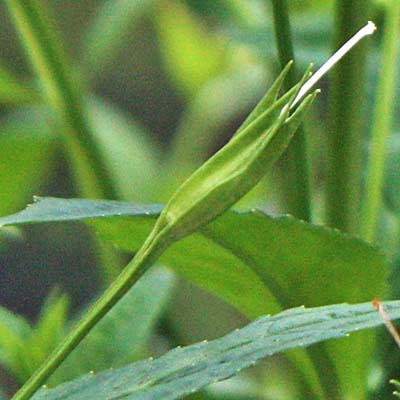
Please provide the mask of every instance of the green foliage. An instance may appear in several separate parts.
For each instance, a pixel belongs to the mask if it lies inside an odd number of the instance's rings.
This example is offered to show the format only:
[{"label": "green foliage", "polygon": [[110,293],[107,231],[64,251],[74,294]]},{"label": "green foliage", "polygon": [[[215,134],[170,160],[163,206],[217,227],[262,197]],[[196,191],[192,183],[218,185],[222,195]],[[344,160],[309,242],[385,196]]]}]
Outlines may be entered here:
[{"label": "green foliage", "polygon": [[[399,381],[392,379],[394,380],[392,380],[389,382],[396,386],[396,388],[400,388],[400,382],[397,382]],[[400,393],[396,390],[393,394],[397,397],[400,397]]]},{"label": "green foliage", "polygon": [[[111,311],[106,319],[100,322],[71,354],[65,362],[52,378],[52,384],[70,380],[90,371],[99,371],[107,369],[120,367],[146,355],[156,323],[171,295],[174,281],[174,277],[169,271],[159,268],[151,271],[133,288],[129,291],[122,301]],[[77,322],[69,325],[71,329]]]},{"label": "green foliage", "polygon": [[[30,286],[56,287],[35,316],[22,317],[0,307],[0,364],[11,378],[23,386],[13,400],[68,398],[177,398],[187,395],[190,400],[244,399],[326,399],[387,398],[390,378],[400,376],[400,354],[383,334],[376,344],[373,332],[357,332],[349,338],[328,340],[383,323],[370,304],[337,305],[342,302],[357,303],[383,296],[397,297],[400,227],[398,115],[394,113],[394,131],[390,125],[395,99],[399,0],[351,0],[287,2],[256,0],[105,0],[101,2],[63,2],[35,0],[6,0],[0,11],[2,56],[0,62],[0,228],[0,246],[1,285],[11,285],[16,298],[28,300],[19,279],[8,277],[15,263],[31,278]],[[72,274],[62,252],[68,242],[48,250],[41,242],[50,230],[74,229],[80,239],[82,224],[29,226],[34,224],[82,221],[98,234],[82,241],[82,246],[106,277],[107,286],[121,268],[121,275],[94,301],[82,291],[82,307],[70,315],[62,274]],[[290,104],[306,78],[296,85],[295,68],[282,94],[281,90],[288,66],[254,110],[244,118],[277,74],[277,52],[281,65],[294,58],[297,71],[305,70],[311,61],[320,66],[333,47],[337,48],[368,20],[375,19],[379,29],[370,49],[363,45],[343,60],[330,81],[328,100],[323,92],[316,112],[306,113],[315,93],[290,111]],[[33,272],[37,266],[36,243],[52,255],[48,267],[62,263],[63,271],[50,286]],[[246,377],[224,383],[225,390],[198,390],[232,375],[266,357],[269,365],[250,369]],[[33,75],[29,77],[3,15],[4,9],[22,45]],[[387,259],[371,244],[324,226],[299,219],[340,227],[380,246]],[[183,285],[173,285],[177,274],[205,291],[182,291]],[[87,271],[79,258],[73,272],[77,286]],[[225,335],[220,339],[179,348],[178,344],[190,344],[204,335],[214,338],[216,333]],[[391,319],[400,317],[398,302],[383,304]],[[0,375],[0,398],[15,390]],[[45,383],[51,386],[82,376],[79,380],[34,394]],[[3,217],[22,208],[36,194],[43,195],[23,212]],[[233,333],[229,331],[268,313],[280,313],[272,317],[264,317]],[[256,188],[252,189],[283,153],[283,159]],[[251,190],[240,206],[244,211],[227,210]],[[291,140],[302,120],[306,137],[300,132]],[[126,253],[136,256],[122,269]],[[46,196],[91,198],[96,200],[51,198]],[[167,352],[155,360],[137,360]],[[171,312],[182,313],[182,318],[168,318]],[[142,202],[146,205],[103,199]],[[297,216],[277,216],[282,211]],[[371,125],[372,139],[366,142]],[[284,356],[268,357],[284,351]],[[166,306],[173,300],[173,311]],[[157,261],[158,267],[147,271]]]},{"label": "green foliage", "polygon": [[[195,234],[176,244],[161,257],[161,262],[198,285],[216,294],[237,308],[250,318],[300,305],[315,306],[347,301],[354,302],[366,301],[382,294],[385,287],[385,274],[386,264],[383,257],[372,247],[359,240],[329,229],[298,221],[291,217],[272,218],[259,211],[239,213],[231,211],[218,218]],[[142,206],[137,204],[100,201],[49,199],[38,200],[25,210],[15,215],[0,219],[0,225],[41,223],[54,221],[85,220],[104,237],[126,251],[137,253],[162,209],[157,206]],[[373,349],[373,335],[363,334],[353,338],[351,344],[347,341],[328,344],[325,359],[317,362],[317,370],[323,370],[327,358],[331,358],[331,362],[339,380],[345,381],[349,370],[356,376],[364,377]],[[305,374],[312,377],[315,373],[307,356],[299,354],[294,356],[294,360]],[[357,276],[357,287],[353,286],[348,274],[349,269]],[[350,366],[346,360],[353,354],[353,361]],[[355,387],[355,392],[363,387]],[[343,363],[347,363],[345,370]]]},{"label": "green foliage", "polygon": [[[236,136],[185,181],[175,193],[162,211],[154,227],[133,259],[93,306],[87,312],[76,327],[50,356],[47,362],[35,373],[17,394],[16,399],[28,399],[95,326],[140,278],[172,243],[191,234],[224,212],[248,192],[261,178],[265,172],[284,151],[299,124],[302,113],[310,104],[315,97],[315,93],[299,99],[300,103],[296,110],[291,113],[292,106],[310,72],[307,72],[299,83],[278,99],[278,93],[290,65],[289,63],[269,91],[239,129]],[[28,15],[24,16],[25,20],[31,22],[33,29],[36,24],[34,14],[30,16],[27,8]],[[208,208],[211,203],[213,208]]]},{"label": "green foliage", "polygon": [[55,348],[63,336],[66,322],[69,302],[66,296],[61,295],[56,292],[52,292],[49,296],[42,308],[36,325],[29,340],[27,347],[31,349],[29,353],[29,362],[32,366],[24,380],[26,380],[38,367],[46,358],[51,351]]},{"label": "green foliage", "polygon": [[[316,306],[331,302],[354,301],[364,301],[380,295],[384,287],[385,275],[381,272],[386,268],[383,256],[372,247],[361,241],[330,229],[301,222],[291,217],[272,218],[260,211],[237,212],[229,211],[193,235],[173,246],[161,259],[163,263],[172,267],[193,281],[227,299],[249,317],[253,318],[269,312],[277,312],[283,307],[303,304]],[[134,253],[138,251],[162,209],[160,205],[142,205],[135,203],[48,198],[37,198],[33,204],[19,213],[0,219],[0,226],[34,224],[49,222],[74,221],[84,220],[104,238],[111,241],[125,251]],[[347,273],[351,265],[358,278],[357,292],[351,284],[346,291]],[[314,284],[318,280],[331,283],[320,288]],[[250,290],[258,290],[259,296],[247,296]],[[282,306],[275,305],[274,296]],[[301,275],[301,285],[295,279]],[[206,264],[203,256],[209,257]],[[285,242],[285,250],[280,246]],[[209,254],[203,254],[207,248]]]},{"label": "green foliage", "polygon": [[[112,367],[118,367],[133,361],[146,354],[150,338],[154,330],[157,319],[169,299],[174,280],[172,274],[162,269],[155,269],[144,278],[135,288],[131,290],[120,304],[110,313],[109,318],[101,322],[70,356],[52,379],[52,383],[58,383],[75,378],[92,370],[100,371]],[[65,295],[60,295],[57,290],[51,292],[43,306],[37,322],[33,327],[22,317],[18,316],[3,308],[0,309],[0,363],[8,370],[22,383],[27,380],[52,351],[70,329],[75,325],[76,321],[67,322],[68,300]],[[154,294],[149,296],[150,291]]]},{"label": "green foliage", "polygon": [[49,353],[52,351],[63,335],[67,316],[68,302],[67,298],[54,291],[48,297],[37,322],[33,328],[24,318],[22,318],[4,309],[0,309],[0,362],[4,366],[22,383],[27,380],[30,376],[45,359]]},{"label": "green foliage", "polygon": [[[182,348],[176,348],[158,359],[141,361],[119,370],[113,370],[98,374],[89,374],[73,382],[54,389],[43,389],[32,398],[38,400],[97,398],[118,399],[122,397],[130,400],[143,399],[176,399],[196,391],[206,385],[225,379],[264,358],[291,348],[304,347],[325,340],[348,336],[352,332],[377,326],[384,323],[370,303],[354,305],[339,305],[308,309],[300,307],[285,311],[272,317],[264,317],[226,336],[211,342],[204,342]],[[388,302],[384,305],[393,318],[400,318],[400,302]]]}]

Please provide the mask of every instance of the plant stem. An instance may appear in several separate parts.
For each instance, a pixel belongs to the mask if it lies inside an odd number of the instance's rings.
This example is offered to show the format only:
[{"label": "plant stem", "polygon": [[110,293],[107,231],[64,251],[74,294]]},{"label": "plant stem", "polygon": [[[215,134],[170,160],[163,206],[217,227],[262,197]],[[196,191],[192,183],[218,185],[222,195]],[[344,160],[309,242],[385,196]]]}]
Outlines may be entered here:
[{"label": "plant stem", "polygon": [[92,197],[116,198],[116,192],[95,140],[84,108],[80,89],[73,80],[71,69],[66,61],[65,55],[56,32],[40,0],[6,0],[6,4],[30,60],[41,82],[44,96],[63,124],[62,129],[66,152],[71,160],[76,177],[76,181],[81,187],[83,193]]},{"label": "plant stem", "polygon": [[[286,211],[298,218],[308,221],[311,221],[311,213],[310,190],[306,137],[303,124],[301,124],[283,156],[284,162],[284,168],[285,179],[284,183],[285,201],[287,207]],[[273,0],[274,26],[281,67],[283,68],[290,60],[294,60],[294,55],[288,9],[287,0]],[[293,66],[288,75],[286,83],[287,89],[293,86],[297,80],[296,68]]]},{"label": "plant stem", "polygon": [[[359,216],[360,185],[361,171],[361,136],[364,126],[364,109],[363,105],[365,100],[364,81],[366,69],[366,43],[362,43],[347,56],[347,62],[339,64],[333,71],[328,100],[328,133],[327,192],[326,209],[328,225],[353,233],[357,232]],[[370,0],[336,0],[336,12],[334,48],[338,47],[368,20]]]},{"label": "plant stem", "polygon": [[58,367],[85,337],[90,331],[141,277],[146,270],[154,263],[170,243],[160,240],[160,236],[154,237],[151,234],[142,247],[130,263],[124,269],[113,283],[89,310],[83,318],[71,332],[52,353],[39,369],[30,378],[14,396],[12,400],[28,400],[46,381]]},{"label": "plant stem", "polygon": [[381,67],[379,75],[371,137],[369,149],[369,162],[364,194],[363,203],[362,228],[360,232],[364,239],[371,242],[374,240],[377,221],[382,199],[381,192],[383,184],[384,172],[384,166],[386,150],[385,144],[389,135],[392,121],[395,92],[395,80],[397,65],[399,39],[398,41],[400,14],[400,4],[399,0],[391,0],[384,3],[385,11],[385,24],[383,32],[383,41],[381,53]]},{"label": "plant stem", "polygon": [[[309,221],[311,220],[310,191],[308,163],[307,154],[306,137],[303,125],[301,123],[296,134],[289,145],[284,155],[285,187],[285,199],[288,209],[287,211],[296,217]],[[294,51],[292,41],[287,0],[273,0],[274,25],[277,44],[281,66],[284,67],[290,60],[294,60]],[[325,396],[330,396],[333,388],[338,387],[332,382],[336,380],[336,374],[331,364],[326,362],[330,358],[325,358],[324,362],[320,361],[323,356],[317,357],[319,351],[313,351],[308,348],[307,352],[311,362],[313,365],[320,384]],[[296,70],[294,64],[288,74],[286,82],[289,87],[293,86],[296,81]],[[317,349],[326,356],[326,350],[321,346]],[[304,371],[299,369],[301,374],[305,375]]]},{"label": "plant stem", "polygon": [[[82,196],[88,198],[103,198],[114,199],[118,197],[115,188],[95,139],[84,105],[80,88],[74,80],[68,63],[56,31],[40,0],[5,0],[26,52],[42,86],[42,90],[45,100],[52,108],[57,119],[56,127],[60,132],[66,154],[71,166],[74,177],[74,182]],[[103,279],[107,285],[111,278],[117,275],[119,260],[114,250],[104,245],[97,238],[96,243],[103,271]]]}]

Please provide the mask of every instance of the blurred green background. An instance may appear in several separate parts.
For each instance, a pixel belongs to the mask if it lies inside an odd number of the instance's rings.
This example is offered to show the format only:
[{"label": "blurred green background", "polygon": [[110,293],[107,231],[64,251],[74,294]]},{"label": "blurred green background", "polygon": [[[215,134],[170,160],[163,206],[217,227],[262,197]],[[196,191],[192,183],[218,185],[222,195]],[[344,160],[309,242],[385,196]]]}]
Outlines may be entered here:
[{"label": "blurred green background", "polygon": [[[119,199],[140,202],[164,202],[183,179],[226,142],[265,91],[280,70],[273,30],[271,2],[267,0],[90,0],[83,1],[49,0],[44,2],[55,20],[76,79],[81,83],[97,141],[116,184]],[[67,197],[80,197],[69,165],[58,140],[57,126],[52,119],[51,113],[43,104],[34,78],[3,3],[0,10],[0,216],[16,212],[32,201],[32,195]],[[91,300],[105,282],[93,235],[83,225],[69,223],[2,230],[0,238],[0,304],[34,320],[47,294],[56,286],[69,294],[73,310]],[[216,337],[243,323],[243,317],[221,301],[180,279],[159,327],[159,334],[172,345]],[[320,65],[331,53],[333,22],[333,0],[290,0],[290,5],[296,61],[300,72],[311,62]],[[309,117],[307,127],[316,220],[320,220],[324,178],[325,122],[327,81],[322,81],[323,93]],[[397,254],[398,234],[397,214],[400,207],[400,199],[397,188],[400,147],[395,133],[392,140],[382,229],[386,254]],[[280,188],[281,177],[280,166],[240,203],[238,207],[258,206],[273,214],[287,212]],[[372,46],[368,84],[368,104],[372,107],[376,74],[380,58]],[[376,1],[373,12],[379,27],[382,1]],[[396,114],[395,129],[399,129],[400,117]],[[379,31],[373,41],[378,46],[380,38]],[[276,389],[278,394],[286,392],[283,386]],[[124,261],[128,255],[119,255]]]}]

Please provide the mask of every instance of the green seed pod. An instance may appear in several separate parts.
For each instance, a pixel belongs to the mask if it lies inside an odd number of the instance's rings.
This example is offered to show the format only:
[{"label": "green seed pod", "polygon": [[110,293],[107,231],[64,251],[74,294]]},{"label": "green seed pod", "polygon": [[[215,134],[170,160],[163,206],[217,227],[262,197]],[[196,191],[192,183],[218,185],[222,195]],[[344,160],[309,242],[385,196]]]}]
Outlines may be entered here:
[{"label": "green seed pod", "polygon": [[290,106],[309,75],[308,71],[299,83],[278,99],[278,95],[290,67],[289,63],[264,97],[238,130],[234,137],[220,150],[189,177],[177,190],[161,213],[151,236],[161,236],[170,243],[192,233],[227,210],[257,184],[269,168],[281,155],[289,143],[299,124],[303,114],[315,97],[315,93],[307,96],[291,115]]}]

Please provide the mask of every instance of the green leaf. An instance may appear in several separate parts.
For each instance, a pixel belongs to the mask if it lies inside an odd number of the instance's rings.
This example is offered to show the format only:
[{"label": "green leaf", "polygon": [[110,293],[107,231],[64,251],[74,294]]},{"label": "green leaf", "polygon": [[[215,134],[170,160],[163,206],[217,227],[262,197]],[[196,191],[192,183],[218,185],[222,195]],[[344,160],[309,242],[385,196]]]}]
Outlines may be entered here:
[{"label": "green leaf", "polygon": [[22,380],[25,368],[25,361],[22,356],[25,350],[25,342],[30,336],[32,331],[30,325],[23,317],[19,316],[4,308],[0,308],[0,363],[18,378]]},{"label": "green leaf", "polygon": [[[175,265],[179,272],[192,279],[196,283],[218,293],[224,297],[247,315],[254,317],[264,314],[270,309],[269,299],[270,295],[258,278],[251,270],[227,250],[197,232],[190,237],[178,243],[169,251],[165,255],[161,262],[169,266]],[[125,251],[136,252],[148,234],[162,209],[162,205],[154,205],[146,206],[133,203],[106,201],[97,201],[72,199],[36,198],[36,202],[20,213],[0,219],[0,225],[12,225],[62,221],[87,220],[104,238],[112,240],[115,244]],[[209,246],[209,250],[206,254],[203,250]]]},{"label": "green leaf", "polygon": [[25,343],[24,356],[26,360],[26,364],[29,368],[26,373],[22,382],[26,381],[43,362],[64,336],[69,307],[69,300],[66,295],[62,295],[58,290],[53,290],[47,298],[42,308],[37,322],[29,338]]},{"label": "green leaf", "polygon": [[[262,212],[253,210],[248,212],[229,211],[199,232],[174,245],[163,257],[164,263],[179,265],[182,260],[176,255],[182,252],[190,264],[192,256],[200,259],[205,255],[200,253],[206,246],[211,250],[207,253],[216,255],[215,262],[222,264],[227,251],[233,256],[230,261],[237,265],[237,269],[245,269],[245,265],[256,271],[258,277],[273,289],[272,280],[285,293],[286,303],[296,302],[300,304],[315,305],[327,304],[334,296],[340,301],[362,299],[367,300],[380,294],[383,285],[378,283],[384,279],[385,262],[382,255],[371,246],[361,241],[331,229],[298,221],[289,216],[274,218],[268,216]],[[112,241],[125,251],[136,252],[162,209],[162,205],[141,205],[134,203],[110,201],[98,201],[75,199],[37,198],[35,203],[19,213],[6,217],[0,218],[0,226],[41,223],[48,222],[86,220],[106,238]],[[248,315],[254,317],[268,311],[238,306]],[[346,285],[349,281],[349,271],[358,276],[357,285],[346,290]],[[326,280],[325,287],[310,292],[310,288],[319,280]],[[193,276],[200,275],[197,268],[181,266],[179,271],[194,271]],[[362,271],[375,283],[372,288],[362,275]],[[229,264],[228,270],[234,274],[235,268]],[[269,311],[279,311],[272,308],[274,304],[269,304]],[[299,280],[291,278],[302,276],[301,286]],[[193,246],[193,252],[186,253]],[[209,273],[215,273],[211,267]],[[236,283],[240,285],[240,278]],[[277,291],[277,297],[281,297]]]},{"label": "green leaf", "polygon": [[[400,382],[394,379],[389,382],[397,387],[396,388],[396,389],[400,389]],[[399,397],[400,399],[400,392],[399,392],[396,390],[393,394],[397,397]]]},{"label": "green leaf", "polygon": [[162,210],[162,205],[143,205],[135,203],[112,201],[77,199],[42,198],[35,196],[33,204],[29,206],[24,210],[16,214],[0,218],[0,226],[54,222],[83,220],[106,217],[125,216],[135,216],[139,217],[148,216],[152,219],[156,217]]},{"label": "green leaf", "polygon": [[[332,286],[327,286],[318,298],[321,305],[329,301],[333,293],[343,296],[342,301],[353,295],[355,299],[366,291],[370,291],[369,298],[379,294],[381,289],[372,289],[360,281],[356,288],[359,293],[354,293],[353,288],[343,295],[343,285],[348,279],[347,274],[340,274],[336,277],[327,274],[337,274],[337,269],[348,271],[377,269],[377,275],[372,277],[374,282],[378,282],[385,264],[382,257],[374,248],[359,240],[330,229],[298,221],[291,217],[270,218],[259,210],[241,213],[229,211],[196,234],[175,245],[171,253],[179,253],[179,247],[187,243],[191,245],[202,236],[208,239],[207,244],[216,244],[216,250],[209,253],[218,253],[218,248],[222,247],[236,254],[238,258],[245,260],[255,268],[264,281],[268,283],[269,273],[267,266],[276,267],[278,262],[288,268],[278,274],[285,273],[280,279],[280,286],[286,287],[288,292],[296,291],[296,298],[299,303],[307,303],[311,294],[308,289],[319,277],[327,279]],[[141,205],[134,203],[72,199],[37,198],[35,203],[19,213],[0,219],[0,226],[60,221],[87,220],[107,238],[124,250],[135,253],[162,209],[162,205]],[[290,275],[296,276],[306,269],[311,269],[315,272],[309,276],[310,282],[304,281],[299,288],[297,280],[288,279]],[[268,251],[259,251],[268,243]],[[229,235],[234,231],[236,235]]]},{"label": "green leaf", "polygon": [[51,131],[48,116],[45,112],[33,109],[28,111],[13,113],[6,119],[0,120],[0,182],[1,192],[0,215],[14,212],[24,205],[39,189],[40,185],[49,174],[55,147],[55,138]]},{"label": "green leaf", "polygon": [[33,329],[24,318],[15,315],[4,309],[0,309],[0,362],[22,383],[26,381],[54,348],[63,336],[67,314],[68,300],[64,295],[60,295],[57,290],[50,293],[50,294],[42,308],[38,321]]},{"label": "green leaf", "polygon": [[[170,293],[173,286],[173,275],[168,271],[161,269],[155,269],[145,276],[109,314],[91,333],[70,356],[58,371],[52,382],[60,383],[66,380],[72,379],[93,369],[97,371],[112,367],[119,367],[144,355],[151,334],[158,317],[169,298]],[[0,363],[12,373],[21,383],[27,380],[65,335],[68,306],[68,299],[56,291],[52,291],[42,308],[37,324],[32,329],[27,321],[5,309],[0,307]]]},{"label": "green leaf", "polygon": [[[376,249],[361,240],[350,237],[334,230],[298,221],[291,217],[272,218],[259,211],[241,213],[229,211],[196,233],[175,244],[160,258],[163,264],[169,266],[196,284],[218,295],[251,318],[270,312],[277,312],[289,307],[301,305],[315,306],[347,301],[356,302],[369,300],[382,294],[385,286],[387,266],[383,257]],[[40,199],[21,213],[0,219],[0,225],[88,219],[89,223],[104,237],[111,240],[124,250],[136,253],[147,236],[161,210],[161,206],[142,206],[132,203],[126,203],[80,200]],[[337,374],[343,380],[350,370],[362,387],[365,372],[375,344],[371,333],[364,333],[354,338],[353,342],[339,342],[328,345],[327,356],[331,358]],[[318,362],[321,368],[326,359]]]},{"label": "green leaf", "polygon": [[[285,311],[272,317],[263,317],[242,328],[214,341],[198,343],[184,348],[176,348],[158,359],[141,361],[119,370],[113,370],[97,374],[90,374],[77,380],[54,389],[43,389],[33,396],[34,400],[49,400],[64,399],[64,400],[105,398],[110,399],[144,400],[148,399],[167,400],[177,399],[194,392],[210,384],[227,378],[271,355],[294,348],[301,348],[323,341],[346,336],[353,332],[382,325],[383,321],[370,302],[356,305],[342,304],[309,309],[300,307]],[[384,307],[393,319],[400,318],[400,301],[384,302]],[[351,342],[352,338],[344,339]]]},{"label": "green leaf", "polygon": [[156,323],[160,314],[163,310],[170,297],[174,282],[174,275],[166,269],[157,268],[150,271],[126,295],[89,334],[70,355],[53,376],[51,382],[58,383],[75,378],[92,370],[99,371],[110,368],[120,367],[144,356]]}]

